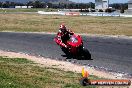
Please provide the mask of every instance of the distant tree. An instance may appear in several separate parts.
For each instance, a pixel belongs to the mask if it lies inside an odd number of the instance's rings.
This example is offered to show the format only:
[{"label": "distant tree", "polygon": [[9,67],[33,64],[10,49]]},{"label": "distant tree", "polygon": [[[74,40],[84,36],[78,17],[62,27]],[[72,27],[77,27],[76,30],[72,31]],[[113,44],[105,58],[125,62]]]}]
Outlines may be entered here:
[{"label": "distant tree", "polygon": [[113,3],[115,4],[110,4],[110,7],[114,8],[119,10],[124,9],[124,10],[128,9],[128,3]]},{"label": "distant tree", "polygon": [[112,12],[112,9],[108,8],[105,10],[105,12],[110,13]]},{"label": "distant tree", "polygon": [[128,4],[126,3],[124,4],[120,4],[120,8],[121,10],[125,10],[128,9]]},{"label": "distant tree", "polygon": [[103,12],[102,8],[101,10],[100,8],[98,12]]},{"label": "distant tree", "polygon": [[53,4],[51,3],[47,3],[48,8],[53,8]]},{"label": "distant tree", "polygon": [[88,2],[86,5],[86,9],[90,8],[90,4]]},{"label": "distant tree", "polygon": [[68,7],[68,9],[75,9],[74,4],[69,4]]},{"label": "distant tree", "polygon": [[79,4],[76,4],[75,7],[77,9],[79,9]]},{"label": "distant tree", "polygon": [[122,9],[121,8],[120,13],[124,13],[124,9]]},{"label": "distant tree", "polygon": [[125,10],[128,9],[128,3],[126,3],[125,2],[124,7]]},{"label": "distant tree", "polygon": [[61,7],[61,2],[60,4],[59,2],[58,6],[61,10],[62,5]]},{"label": "distant tree", "polygon": [[120,11],[120,13],[124,13],[125,8],[124,4],[121,4]]},{"label": "distant tree", "polygon": [[90,8],[95,9],[95,3],[89,2]]},{"label": "distant tree", "polygon": [[82,4],[80,5],[82,9],[86,9],[87,8],[87,4]]},{"label": "distant tree", "polygon": [[34,8],[44,8],[45,7],[45,3],[43,3],[38,0],[34,2],[33,5]]},{"label": "distant tree", "polygon": [[8,1],[4,2],[2,7],[5,8],[9,8],[10,4],[10,3],[11,2]]},{"label": "distant tree", "polygon": [[28,6],[33,6],[34,4],[34,2],[32,1],[30,1],[25,4]]},{"label": "distant tree", "polygon": [[116,9],[120,9],[120,4],[114,3],[116,4],[113,4],[110,6]]},{"label": "distant tree", "polygon": [[15,6],[17,4],[14,2],[10,2],[10,6]]},{"label": "distant tree", "polygon": [[0,8],[2,8],[2,2],[0,2]]}]

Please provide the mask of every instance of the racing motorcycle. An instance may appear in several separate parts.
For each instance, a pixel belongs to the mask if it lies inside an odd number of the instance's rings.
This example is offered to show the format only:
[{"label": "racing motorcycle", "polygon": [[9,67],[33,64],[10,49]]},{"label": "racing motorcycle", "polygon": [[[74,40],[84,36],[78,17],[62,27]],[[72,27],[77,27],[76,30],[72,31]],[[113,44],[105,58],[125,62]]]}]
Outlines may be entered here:
[{"label": "racing motorcycle", "polygon": [[[91,59],[91,55],[89,51],[88,50],[84,48],[82,38],[81,36],[74,33],[75,34],[70,35],[72,34],[69,34],[69,38],[68,39],[65,43],[66,44],[68,48],[62,47],[60,46],[62,50],[67,56],[71,56],[75,58],[80,59],[80,58],[83,59]],[[57,36],[56,38],[55,36],[54,40],[57,44],[56,40],[57,42]]]}]

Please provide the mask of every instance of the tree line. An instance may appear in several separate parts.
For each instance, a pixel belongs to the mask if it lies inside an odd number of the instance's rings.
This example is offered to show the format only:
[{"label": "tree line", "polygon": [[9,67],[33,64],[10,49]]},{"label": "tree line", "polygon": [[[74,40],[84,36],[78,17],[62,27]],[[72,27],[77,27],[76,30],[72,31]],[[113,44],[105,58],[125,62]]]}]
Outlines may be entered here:
[{"label": "tree line", "polygon": [[128,9],[128,3],[113,3],[115,4],[110,4],[109,6],[119,10],[124,9],[124,10]]},{"label": "tree line", "polygon": [[46,8],[48,5],[48,8],[59,8],[64,9],[62,8],[71,9],[78,9],[81,8],[79,9],[93,8],[94,10],[95,4],[91,2],[89,3],[83,4],[85,3],[73,3],[69,4],[61,3],[55,4],[46,2],[36,1],[30,1],[26,3],[22,3],[14,2],[7,1],[5,2],[0,2],[0,7],[3,8],[9,8],[15,6],[33,6],[33,8]]},{"label": "tree line", "polygon": [[[37,0],[38,1],[30,1],[26,3],[11,2],[9,1],[4,2],[0,2],[0,7],[3,8],[13,8],[15,6],[33,6],[33,8],[51,8],[58,9],[56,8],[65,9],[63,8],[68,9],[86,9],[90,8],[94,9],[95,7],[95,3],[90,2],[88,3],[73,3],[69,4],[61,3],[55,4],[46,2],[42,2]],[[121,3],[116,3],[114,4],[110,4],[110,7],[112,7],[116,9],[124,9],[124,10],[128,8],[128,3],[123,4]]]}]

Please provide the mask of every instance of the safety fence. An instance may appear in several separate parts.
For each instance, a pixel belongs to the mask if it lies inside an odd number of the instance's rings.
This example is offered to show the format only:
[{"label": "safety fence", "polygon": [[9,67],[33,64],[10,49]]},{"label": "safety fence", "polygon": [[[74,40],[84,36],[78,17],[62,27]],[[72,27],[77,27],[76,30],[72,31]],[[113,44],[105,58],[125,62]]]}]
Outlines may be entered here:
[{"label": "safety fence", "polygon": [[116,16],[120,17],[120,13],[108,13],[96,12],[90,12],[88,13],[81,13],[81,15],[86,16]]}]

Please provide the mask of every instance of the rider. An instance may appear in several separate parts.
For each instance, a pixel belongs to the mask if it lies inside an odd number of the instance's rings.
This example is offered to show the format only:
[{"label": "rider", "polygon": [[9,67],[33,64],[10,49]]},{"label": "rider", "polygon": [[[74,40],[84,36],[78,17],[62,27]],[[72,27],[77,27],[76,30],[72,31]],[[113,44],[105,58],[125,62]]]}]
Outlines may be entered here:
[{"label": "rider", "polygon": [[61,24],[59,30],[58,34],[57,35],[57,41],[56,39],[57,44],[63,47],[67,48],[67,45],[65,44],[66,42],[69,38],[69,33],[70,35],[75,34],[73,32],[66,28],[67,27],[63,24]]}]

